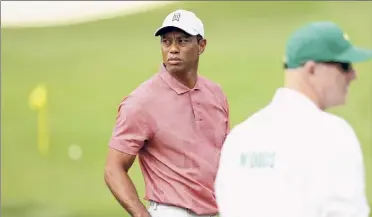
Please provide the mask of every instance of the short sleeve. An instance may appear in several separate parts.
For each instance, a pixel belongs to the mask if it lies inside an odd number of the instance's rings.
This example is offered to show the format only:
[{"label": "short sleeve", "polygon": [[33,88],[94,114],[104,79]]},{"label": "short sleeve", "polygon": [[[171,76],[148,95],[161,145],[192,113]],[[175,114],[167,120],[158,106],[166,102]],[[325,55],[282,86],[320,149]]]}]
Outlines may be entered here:
[{"label": "short sleeve", "polygon": [[226,134],[227,136],[230,132],[231,128],[230,117],[230,113],[228,100],[226,96],[224,94],[223,98],[224,96],[224,103],[225,109],[227,116],[227,123]]},{"label": "short sleeve", "polygon": [[224,109],[225,114],[227,118],[226,129],[226,134],[227,136],[230,132],[231,128],[230,120],[230,116],[229,105],[227,97],[220,85],[216,84],[213,92],[217,94],[218,99],[221,101],[223,109]]},{"label": "short sleeve", "polygon": [[123,100],[119,106],[114,129],[109,143],[109,147],[128,154],[133,155],[137,155],[144,145],[145,141],[149,140],[152,133],[147,113],[144,110],[142,106],[127,98]]}]

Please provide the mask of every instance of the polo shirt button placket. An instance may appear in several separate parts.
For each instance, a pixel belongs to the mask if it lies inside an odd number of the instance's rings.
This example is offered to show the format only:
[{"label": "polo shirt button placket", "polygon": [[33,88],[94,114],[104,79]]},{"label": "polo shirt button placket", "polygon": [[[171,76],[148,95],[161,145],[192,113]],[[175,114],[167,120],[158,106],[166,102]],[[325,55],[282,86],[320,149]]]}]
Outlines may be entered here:
[{"label": "polo shirt button placket", "polygon": [[196,102],[195,104],[196,104],[194,109],[195,113],[196,122],[197,121],[199,122],[202,121],[201,113],[199,109],[200,109],[200,102]]}]

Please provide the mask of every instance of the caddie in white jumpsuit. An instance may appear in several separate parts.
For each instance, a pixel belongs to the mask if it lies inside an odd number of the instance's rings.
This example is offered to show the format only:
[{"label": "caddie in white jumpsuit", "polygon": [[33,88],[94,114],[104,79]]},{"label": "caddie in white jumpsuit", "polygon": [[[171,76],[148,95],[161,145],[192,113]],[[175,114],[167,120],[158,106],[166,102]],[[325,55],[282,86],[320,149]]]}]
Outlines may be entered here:
[{"label": "caddie in white jumpsuit", "polygon": [[328,108],[344,104],[350,82],[357,76],[352,63],[364,61],[372,59],[372,51],[355,47],[339,26],[331,22],[313,22],[302,27],[291,35],[286,45],[285,85],[277,90],[270,103],[243,122],[234,127],[225,142],[221,154],[219,169],[215,183],[217,201],[221,217],[368,217],[370,211],[365,192],[365,172],[361,148],[357,136],[348,122],[337,116],[324,111]]}]

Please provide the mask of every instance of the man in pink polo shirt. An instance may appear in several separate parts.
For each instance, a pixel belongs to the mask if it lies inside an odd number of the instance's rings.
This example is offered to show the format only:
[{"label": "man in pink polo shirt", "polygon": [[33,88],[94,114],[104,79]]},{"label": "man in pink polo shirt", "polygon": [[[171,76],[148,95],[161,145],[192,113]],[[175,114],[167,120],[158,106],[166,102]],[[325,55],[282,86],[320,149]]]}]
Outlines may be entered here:
[{"label": "man in pink polo shirt", "polygon": [[[159,36],[163,59],[159,72],[138,87],[120,103],[114,131],[109,144],[109,150],[105,172],[105,180],[110,190],[122,206],[134,217],[160,216],[165,217],[214,216],[218,214],[214,190],[214,182],[218,166],[221,148],[229,131],[229,113],[227,100],[219,85],[197,74],[199,57],[206,48],[203,23],[194,13],[183,10],[177,10],[168,15],[165,19],[162,26],[155,32],[155,36]],[[135,159],[138,154],[146,188],[145,199],[151,202],[148,209],[141,203],[135,187],[127,173]]]}]

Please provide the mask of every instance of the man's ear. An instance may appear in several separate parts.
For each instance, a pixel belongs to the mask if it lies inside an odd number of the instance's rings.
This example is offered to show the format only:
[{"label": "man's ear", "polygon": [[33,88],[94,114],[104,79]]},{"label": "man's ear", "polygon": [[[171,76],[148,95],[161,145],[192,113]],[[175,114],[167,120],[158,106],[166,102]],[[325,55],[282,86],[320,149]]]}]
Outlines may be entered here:
[{"label": "man's ear", "polygon": [[201,55],[204,51],[206,47],[207,43],[207,40],[205,39],[201,39],[199,42],[199,50],[198,55]]}]

